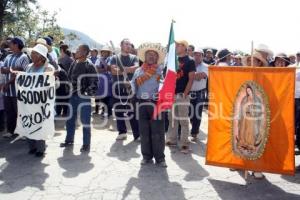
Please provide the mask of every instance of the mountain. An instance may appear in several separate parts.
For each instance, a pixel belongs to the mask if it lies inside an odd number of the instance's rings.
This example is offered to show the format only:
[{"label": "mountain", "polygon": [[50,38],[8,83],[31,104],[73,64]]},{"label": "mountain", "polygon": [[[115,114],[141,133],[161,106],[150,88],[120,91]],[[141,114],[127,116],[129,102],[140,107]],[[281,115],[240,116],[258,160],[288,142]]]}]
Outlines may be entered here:
[{"label": "mountain", "polygon": [[104,46],[103,45],[99,43],[86,34],[79,31],[66,28],[62,28],[62,30],[65,36],[65,38],[64,42],[70,46],[71,51],[75,51],[76,48],[81,44],[85,44],[89,45],[90,48],[95,48],[100,49]]}]

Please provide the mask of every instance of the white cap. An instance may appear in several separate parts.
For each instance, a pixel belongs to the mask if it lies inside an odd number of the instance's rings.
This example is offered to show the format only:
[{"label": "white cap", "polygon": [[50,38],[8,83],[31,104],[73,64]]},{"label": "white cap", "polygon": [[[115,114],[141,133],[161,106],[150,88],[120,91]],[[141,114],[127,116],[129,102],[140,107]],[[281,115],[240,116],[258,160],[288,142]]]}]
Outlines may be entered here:
[{"label": "white cap", "polygon": [[47,56],[48,50],[45,46],[41,44],[38,44],[31,50],[37,52],[38,53],[43,56],[43,57],[47,59]]},{"label": "white cap", "polygon": [[204,52],[202,48],[196,48],[194,51],[194,53],[199,53],[204,54]]}]

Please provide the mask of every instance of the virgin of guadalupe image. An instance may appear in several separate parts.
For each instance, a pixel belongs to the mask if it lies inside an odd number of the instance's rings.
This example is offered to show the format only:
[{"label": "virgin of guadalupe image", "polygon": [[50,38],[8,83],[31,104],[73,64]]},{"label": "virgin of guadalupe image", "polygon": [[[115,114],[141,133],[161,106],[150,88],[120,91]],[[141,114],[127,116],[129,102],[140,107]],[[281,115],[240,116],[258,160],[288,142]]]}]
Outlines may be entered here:
[{"label": "virgin of guadalupe image", "polygon": [[260,99],[256,95],[254,89],[250,85],[246,85],[246,94],[243,98],[240,105],[240,111],[239,116],[238,127],[237,145],[237,149],[243,154],[253,154],[257,152],[258,146],[262,143],[262,138],[260,129],[262,112],[262,103]]}]

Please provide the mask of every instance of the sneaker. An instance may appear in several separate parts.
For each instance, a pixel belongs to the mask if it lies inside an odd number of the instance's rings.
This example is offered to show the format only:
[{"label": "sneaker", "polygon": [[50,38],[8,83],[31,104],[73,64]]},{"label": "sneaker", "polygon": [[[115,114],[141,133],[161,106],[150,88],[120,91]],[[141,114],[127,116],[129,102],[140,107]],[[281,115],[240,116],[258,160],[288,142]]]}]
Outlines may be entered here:
[{"label": "sneaker", "polygon": [[197,142],[198,139],[197,134],[193,134],[191,135],[192,137],[191,141],[193,142]]},{"label": "sneaker", "polygon": [[177,144],[176,143],[172,143],[169,141],[167,141],[166,144],[168,146],[176,146]]},{"label": "sneaker", "polygon": [[117,140],[126,140],[127,138],[127,134],[125,133],[121,134],[119,134],[116,139]]},{"label": "sneaker", "polygon": [[167,168],[167,165],[165,161],[160,162],[156,163],[157,166],[163,168]]},{"label": "sneaker", "polygon": [[181,151],[181,153],[188,154],[190,151],[189,147],[187,146],[182,146]]},{"label": "sneaker", "polygon": [[153,162],[152,158],[151,160],[143,159],[140,164],[143,165],[150,164],[154,163]]},{"label": "sneaker", "polygon": [[63,142],[65,143],[61,143],[60,146],[60,147],[64,148],[62,147],[68,147],[73,146],[73,142]]},{"label": "sneaker", "polygon": [[44,157],[45,153],[43,152],[36,152],[35,155],[37,157]]},{"label": "sneaker", "polygon": [[35,154],[37,151],[37,149],[32,149],[27,153],[30,154]]},{"label": "sneaker", "polygon": [[7,133],[2,135],[4,136],[2,137],[6,138],[10,138],[14,135],[10,133]]},{"label": "sneaker", "polygon": [[81,150],[80,148],[80,152],[89,152],[90,150],[90,145],[82,145]]}]

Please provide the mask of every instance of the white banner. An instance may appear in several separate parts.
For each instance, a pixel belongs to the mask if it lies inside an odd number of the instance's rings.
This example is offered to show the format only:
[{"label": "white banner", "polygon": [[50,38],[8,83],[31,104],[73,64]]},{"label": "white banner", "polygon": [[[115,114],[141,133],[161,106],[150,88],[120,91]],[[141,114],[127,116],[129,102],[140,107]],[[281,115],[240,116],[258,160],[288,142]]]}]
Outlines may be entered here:
[{"label": "white banner", "polygon": [[17,93],[17,101],[18,109],[17,126],[15,132],[19,137],[24,136],[30,139],[39,140],[46,140],[49,136],[52,137],[55,131],[54,120],[55,110],[54,112],[55,96],[55,78],[53,72],[47,73],[32,73],[18,72],[15,82]]}]

